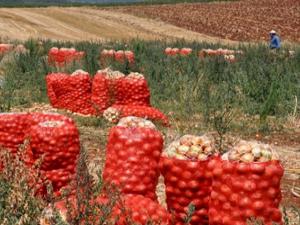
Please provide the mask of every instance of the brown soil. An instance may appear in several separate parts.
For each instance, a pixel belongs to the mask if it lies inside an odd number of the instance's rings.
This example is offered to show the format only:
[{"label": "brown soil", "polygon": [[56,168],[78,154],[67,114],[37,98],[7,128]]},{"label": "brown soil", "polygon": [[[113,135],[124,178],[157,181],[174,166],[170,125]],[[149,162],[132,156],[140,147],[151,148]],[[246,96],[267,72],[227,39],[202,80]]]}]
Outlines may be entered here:
[{"label": "brown soil", "polygon": [[[300,1],[296,0],[242,0],[238,1],[205,3],[185,4],[164,5],[120,7],[118,11],[128,13],[146,18],[150,18],[163,21],[189,30],[220,38],[241,41],[264,41],[268,40],[268,32],[273,29],[279,32],[283,40],[288,40],[294,42],[300,42]],[[112,12],[116,12],[116,8],[111,8]]]}]

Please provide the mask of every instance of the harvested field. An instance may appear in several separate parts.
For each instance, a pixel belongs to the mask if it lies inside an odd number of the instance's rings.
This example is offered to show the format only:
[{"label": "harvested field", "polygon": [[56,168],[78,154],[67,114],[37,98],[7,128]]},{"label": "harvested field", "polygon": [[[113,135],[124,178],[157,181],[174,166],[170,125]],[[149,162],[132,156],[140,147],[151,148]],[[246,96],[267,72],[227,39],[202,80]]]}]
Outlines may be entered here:
[{"label": "harvested field", "polygon": [[62,8],[56,7],[51,7],[47,8],[0,8],[0,37],[7,37],[11,39],[25,40],[29,38],[64,40],[74,41],[83,40],[98,40],[102,41],[109,40],[127,40],[137,38],[146,40],[167,39],[184,39],[190,41],[201,41],[230,43],[234,42],[213,38],[209,36],[174,26],[163,22],[142,18],[117,11],[108,11],[101,9],[85,7],[75,8],[77,7],[66,7]]},{"label": "harvested field", "polygon": [[[268,32],[273,29],[278,31],[283,40],[287,40],[296,42],[300,42],[300,1],[296,0],[243,0],[234,2],[208,3],[183,4],[150,6],[138,6],[117,8],[122,12],[149,18],[156,19],[193,31],[220,38],[241,41],[264,41],[268,40]],[[112,11],[117,10],[113,7]]]}]

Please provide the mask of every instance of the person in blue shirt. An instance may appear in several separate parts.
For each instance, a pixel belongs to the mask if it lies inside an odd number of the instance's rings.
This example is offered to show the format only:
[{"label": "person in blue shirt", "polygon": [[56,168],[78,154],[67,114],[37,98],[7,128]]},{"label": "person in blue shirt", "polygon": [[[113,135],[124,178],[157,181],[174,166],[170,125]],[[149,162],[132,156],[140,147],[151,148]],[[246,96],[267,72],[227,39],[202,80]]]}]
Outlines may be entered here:
[{"label": "person in blue shirt", "polygon": [[273,30],[271,31],[270,32],[270,48],[273,49],[280,49],[281,45],[281,41],[279,37],[276,33],[277,32]]}]

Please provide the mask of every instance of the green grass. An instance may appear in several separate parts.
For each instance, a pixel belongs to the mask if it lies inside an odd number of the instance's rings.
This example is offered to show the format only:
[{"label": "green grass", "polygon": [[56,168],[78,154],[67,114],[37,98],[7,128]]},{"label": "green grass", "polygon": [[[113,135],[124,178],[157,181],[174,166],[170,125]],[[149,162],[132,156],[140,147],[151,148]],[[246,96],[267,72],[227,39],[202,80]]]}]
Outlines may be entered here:
[{"label": "green grass", "polygon": [[136,55],[136,65],[131,68],[117,64],[112,65],[113,69],[124,71],[136,71],[145,74],[151,89],[151,103],[166,113],[175,112],[175,119],[186,121],[193,117],[201,117],[201,124],[215,124],[216,117],[222,122],[219,117],[224,117],[224,112],[229,110],[235,129],[239,130],[252,129],[253,121],[241,126],[240,118],[244,116],[259,116],[258,125],[267,129],[266,123],[270,116],[276,120],[283,120],[292,114],[296,110],[295,116],[299,115],[299,104],[295,106],[295,98],[300,99],[299,77],[300,67],[300,47],[295,46],[296,56],[290,59],[284,58],[281,54],[273,56],[265,45],[242,45],[238,47],[246,53],[238,59],[237,63],[229,64],[220,57],[207,59],[203,61],[199,60],[195,50],[190,57],[166,57],[163,52],[167,46],[188,47],[198,50],[205,48],[212,48],[227,47],[205,43],[190,43],[179,41],[171,44],[161,41],[148,41],[134,40],[127,43],[123,42],[113,43],[98,43],[84,42],[72,43],[54,42],[48,41],[44,42],[43,47],[38,47],[37,41],[29,40],[24,44],[30,49],[30,53],[18,57],[6,67],[5,84],[1,91],[0,99],[2,111],[6,111],[15,106],[22,105],[27,106],[34,102],[47,102],[45,82],[45,75],[54,69],[48,66],[45,57],[52,46],[74,47],[87,53],[82,67],[92,75],[99,69],[99,51],[104,48],[125,49],[132,49]]}]

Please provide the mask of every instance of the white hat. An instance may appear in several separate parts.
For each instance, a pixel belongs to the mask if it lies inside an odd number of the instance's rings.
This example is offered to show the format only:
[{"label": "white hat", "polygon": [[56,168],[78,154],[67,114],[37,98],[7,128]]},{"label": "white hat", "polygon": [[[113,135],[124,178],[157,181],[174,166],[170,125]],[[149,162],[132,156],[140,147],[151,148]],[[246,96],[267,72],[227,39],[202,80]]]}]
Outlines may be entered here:
[{"label": "white hat", "polygon": [[276,34],[276,31],[275,30],[271,30],[270,33],[271,34]]}]

